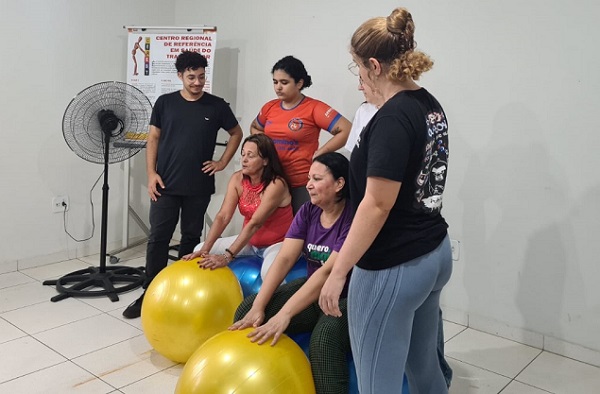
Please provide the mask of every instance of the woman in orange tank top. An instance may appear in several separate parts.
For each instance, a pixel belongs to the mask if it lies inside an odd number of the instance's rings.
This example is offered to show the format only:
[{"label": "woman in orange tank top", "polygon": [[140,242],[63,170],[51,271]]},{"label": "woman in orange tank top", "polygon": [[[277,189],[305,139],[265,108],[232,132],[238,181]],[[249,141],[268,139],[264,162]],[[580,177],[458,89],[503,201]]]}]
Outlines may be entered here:
[{"label": "woman in orange tank top", "polygon": [[[263,278],[281,247],[284,238],[293,218],[289,186],[272,140],[263,133],[247,137],[242,144],[241,155],[242,169],[234,173],[230,179],[222,205],[213,222],[205,242],[196,246],[193,253],[182,257],[187,260],[199,257],[205,258],[197,264],[203,268],[213,269],[225,266],[237,256],[260,256],[263,260],[261,274]],[[243,216],[244,221],[241,233],[236,236],[219,238],[232,219],[236,206]]]}]

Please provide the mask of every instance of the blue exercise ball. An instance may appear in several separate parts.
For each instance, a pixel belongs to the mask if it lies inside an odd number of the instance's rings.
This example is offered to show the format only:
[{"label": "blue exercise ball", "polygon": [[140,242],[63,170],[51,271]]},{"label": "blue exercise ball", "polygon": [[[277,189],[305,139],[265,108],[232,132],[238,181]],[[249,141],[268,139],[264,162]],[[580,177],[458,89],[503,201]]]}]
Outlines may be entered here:
[{"label": "blue exercise ball", "polygon": [[309,356],[309,349],[311,333],[309,332],[302,332],[304,333],[288,334],[288,335],[291,339],[295,341],[300,347],[303,350],[307,357]]},{"label": "blue exercise ball", "polygon": [[[244,297],[257,293],[258,293],[262,284],[261,272],[262,260],[260,257],[252,256],[242,256],[233,260],[228,266],[234,273],[238,279],[242,288]],[[301,257],[292,268],[285,279],[287,283],[299,278],[307,277],[307,264],[305,259]]]},{"label": "blue exercise ball", "polygon": [[299,278],[305,278],[307,275],[307,263],[303,256],[299,258],[299,259],[292,268],[288,274],[285,279],[287,283]]},{"label": "blue exercise ball", "polygon": [[258,257],[248,256],[250,257],[240,257],[235,259],[228,265],[238,279],[241,286],[244,297],[246,297],[252,294],[258,293],[262,284],[262,279],[260,275],[261,270],[262,260]]}]

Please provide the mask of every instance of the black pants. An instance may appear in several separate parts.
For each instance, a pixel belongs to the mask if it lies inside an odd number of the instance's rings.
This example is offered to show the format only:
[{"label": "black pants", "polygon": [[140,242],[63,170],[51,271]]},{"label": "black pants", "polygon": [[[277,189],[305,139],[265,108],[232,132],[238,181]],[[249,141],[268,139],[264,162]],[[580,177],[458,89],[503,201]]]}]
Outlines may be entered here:
[{"label": "black pants", "polygon": [[163,194],[155,201],[151,201],[149,217],[150,223],[150,234],[148,239],[146,259],[146,272],[147,278],[143,288],[146,288],[152,280],[161,270],[167,266],[169,250],[169,245],[181,215],[181,240],[179,248],[179,258],[192,252],[195,246],[200,242],[204,221],[204,216],[210,201],[210,196],[175,196]]}]

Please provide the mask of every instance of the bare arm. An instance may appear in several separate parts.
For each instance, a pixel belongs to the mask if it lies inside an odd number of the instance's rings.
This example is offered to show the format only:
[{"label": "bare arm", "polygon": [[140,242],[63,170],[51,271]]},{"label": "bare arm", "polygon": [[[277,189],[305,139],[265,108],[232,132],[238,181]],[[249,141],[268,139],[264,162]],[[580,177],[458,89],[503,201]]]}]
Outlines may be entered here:
[{"label": "bare arm", "polygon": [[187,260],[202,256],[205,254],[209,253],[217,239],[220,237],[227,226],[230,222],[237,206],[239,195],[236,185],[241,182],[241,172],[239,171],[232,175],[228,184],[226,194],[219,210],[214,219],[211,227],[201,250],[195,252],[191,254],[184,256],[183,259]]},{"label": "bare arm", "polygon": [[335,263],[338,253],[333,251],[323,266],[316,271],[305,283],[284,305],[277,314],[274,315],[269,321],[252,332],[248,336],[255,342],[262,344],[272,337],[271,346],[275,345],[280,337],[289,325],[291,318],[305,309],[319,298],[320,291],[329,275]]},{"label": "bare arm", "polygon": [[357,262],[359,257],[364,255],[382,228],[396,200],[401,187],[401,182],[392,181],[387,179],[375,177],[368,177],[365,195],[360,203],[355,215],[347,237],[340,251],[335,264],[321,292],[319,299],[319,305],[326,315],[341,316],[339,308],[339,298],[349,271]]},{"label": "bare arm", "polygon": [[[251,238],[278,207],[281,206],[284,200],[289,197],[286,184],[281,180],[278,179],[271,183],[265,190],[261,198],[261,202],[257,209],[235,240],[228,248],[234,255],[244,248]],[[200,264],[202,267],[214,269],[227,265],[229,261],[223,256],[211,256],[204,259]],[[241,186],[241,179],[239,183]]]},{"label": "bare arm", "polygon": [[264,312],[275,291],[280,285],[285,277],[290,271],[299,258],[305,240],[289,238],[285,238],[282,246],[268,272],[253,303],[251,310],[242,319],[230,326],[230,330],[242,329],[249,327],[257,327],[263,322],[265,314]]},{"label": "bare arm", "polygon": [[286,303],[279,312],[287,315],[291,317],[296,315],[309,306],[309,305],[318,300],[320,293],[320,291],[334,266],[338,253],[333,251],[323,266],[316,271],[307,281]]},{"label": "bare arm", "polygon": [[224,152],[219,160],[217,161],[210,160],[203,163],[202,171],[209,174],[209,175],[213,175],[217,172],[223,170],[228,164],[234,155],[237,150],[242,139],[243,133],[241,128],[238,123],[235,127],[227,131],[229,133],[230,137]]},{"label": "bare arm", "polygon": [[281,179],[277,179],[265,188],[263,195],[261,197],[261,203],[239,235],[229,248],[236,255],[247,243],[251,238],[278,207],[282,205],[285,199],[289,196],[287,192],[287,185]]},{"label": "bare arm", "polygon": [[146,146],[146,165],[148,181],[148,193],[151,199],[155,202],[161,194],[157,190],[157,184],[164,189],[165,187],[163,182],[156,170],[159,140],[160,138],[161,130],[155,126],[151,125],[149,129]]},{"label": "bare arm", "polygon": [[351,128],[351,124],[344,116],[340,117],[331,130],[332,138],[315,152],[314,157],[315,157],[328,152],[332,152],[336,151],[345,145],[349,135]]},{"label": "bare arm", "polygon": [[252,122],[250,128],[250,132],[251,134],[255,134],[264,133],[264,129],[258,122],[255,117],[255,119]]}]

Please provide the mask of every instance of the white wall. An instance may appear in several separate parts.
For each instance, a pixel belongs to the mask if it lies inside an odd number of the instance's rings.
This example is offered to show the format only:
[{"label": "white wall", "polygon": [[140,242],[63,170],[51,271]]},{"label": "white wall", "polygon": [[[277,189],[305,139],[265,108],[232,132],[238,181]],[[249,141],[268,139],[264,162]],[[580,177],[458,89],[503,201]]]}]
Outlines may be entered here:
[{"label": "white wall", "polygon": [[[0,272],[99,252],[101,200],[102,180],[94,191],[96,229],[92,241],[78,244],[70,240],[64,232],[62,214],[51,212],[51,201],[54,195],[69,195],[68,229],[76,238],[85,238],[91,234],[91,208],[89,202],[89,190],[102,171],[104,166],[88,163],[74,154],[65,143],[62,133],[62,116],[71,99],[88,85],[107,80],[125,80],[127,35],[122,26],[136,24],[173,25],[175,9],[165,2],[156,1],[82,0],[34,0],[28,1],[0,0],[0,29],[2,40],[0,67],[0,122],[3,141],[0,145],[0,175],[3,191],[0,195],[1,218],[0,233]],[[112,246],[120,246],[122,237],[121,218],[123,173],[122,164],[114,164],[109,171],[110,193],[109,240]],[[133,224],[132,233],[141,231]]]},{"label": "white wall", "polygon": [[[600,233],[600,174],[597,170],[600,134],[596,131],[594,113],[600,106],[600,58],[595,49],[600,27],[595,20],[600,13],[600,5],[590,0],[583,0],[567,5],[536,1],[406,1],[402,4],[387,0],[371,3],[355,0],[284,2],[229,0],[210,2],[179,0],[173,2],[145,1],[34,1],[0,0],[0,27],[4,41],[0,73],[0,118],[4,143],[0,144],[0,178],[5,191],[0,194],[0,271],[96,252],[99,235],[100,189],[95,192],[97,230],[93,241],[80,246],[68,241],[62,230],[62,216],[50,212],[50,200],[56,194],[70,195],[69,228],[82,237],[89,229],[88,191],[102,168],[82,161],[69,150],[61,136],[61,115],[74,93],[97,81],[124,78],[127,37],[122,25],[217,25],[218,31],[214,92],[229,101],[246,131],[263,102],[273,97],[270,69],[277,59],[291,53],[303,60],[315,83],[305,93],[328,102],[350,119],[362,98],[356,89],[356,78],[347,71],[349,40],[355,28],[368,17],[388,14],[397,5],[407,6],[414,15],[418,46],[432,56],[437,65],[420,81],[443,103],[450,121],[451,150],[450,173],[444,207],[452,238],[461,241],[461,256],[443,298],[446,315],[453,320],[600,365],[600,287],[595,284],[600,276],[600,243],[595,239]],[[121,165],[111,166],[111,242],[120,242]],[[134,158],[133,202],[146,218],[143,155]],[[214,211],[220,203],[216,197],[210,209]]]}]

